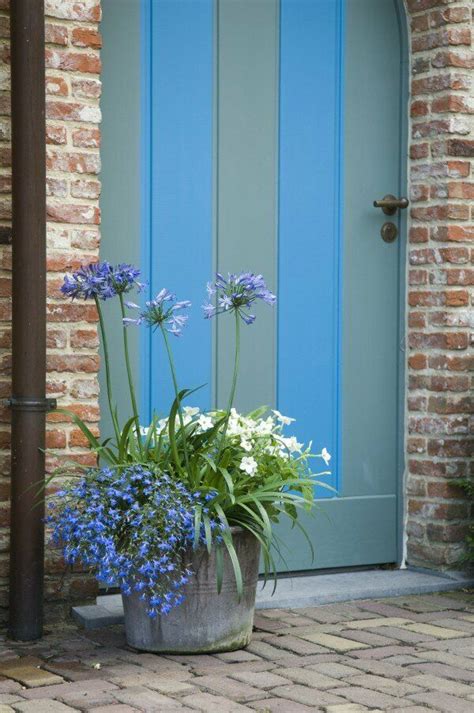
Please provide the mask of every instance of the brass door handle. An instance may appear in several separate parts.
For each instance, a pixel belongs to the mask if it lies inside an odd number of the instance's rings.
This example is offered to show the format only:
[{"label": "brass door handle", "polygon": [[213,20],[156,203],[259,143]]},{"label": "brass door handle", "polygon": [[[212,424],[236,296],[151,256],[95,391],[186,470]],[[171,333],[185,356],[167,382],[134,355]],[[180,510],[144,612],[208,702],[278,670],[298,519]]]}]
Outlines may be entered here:
[{"label": "brass door handle", "polygon": [[394,215],[398,209],[405,209],[408,207],[409,203],[408,199],[404,197],[398,199],[391,194],[386,194],[383,199],[379,200],[375,200],[373,204],[375,208],[376,207],[381,208],[383,212],[387,215]]}]

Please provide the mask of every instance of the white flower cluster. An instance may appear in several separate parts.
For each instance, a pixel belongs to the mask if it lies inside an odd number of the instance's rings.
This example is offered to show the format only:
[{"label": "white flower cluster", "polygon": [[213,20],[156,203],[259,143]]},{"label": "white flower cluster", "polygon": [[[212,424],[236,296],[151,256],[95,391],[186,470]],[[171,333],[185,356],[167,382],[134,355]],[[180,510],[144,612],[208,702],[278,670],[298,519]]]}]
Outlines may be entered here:
[{"label": "white flower cluster", "polygon": [[[266,418],[241,415],[232,407],[227,426],[226,437],[234,440],[248,455],[242,457],[239,466],[240,470],[250,476],[255,476],[258,472],[258,457],[264,454],[275,455],[282,458],[289,459],[303,453],[303,445],[293,436],[288,437],[283,435],[283,427],[291,424],[295,419],[285,416],[275,409]],[[216,421],[224,416],[224,412],[220,411],[201,412],[199,408],[186,406],[182,411],[183,425],[187,426],[194,423],[196,433],[202,433],[210,429],[215,425]],[[168,425],[168,419],[160,419],[157,423],[157,432],[165,432]],[[319,455],[328,466],[331,456],[324,447]],[[176,429],[180,429],[180,419],[176,417]],[[147,435],[148,428],[142,428],[142,434]]]}]

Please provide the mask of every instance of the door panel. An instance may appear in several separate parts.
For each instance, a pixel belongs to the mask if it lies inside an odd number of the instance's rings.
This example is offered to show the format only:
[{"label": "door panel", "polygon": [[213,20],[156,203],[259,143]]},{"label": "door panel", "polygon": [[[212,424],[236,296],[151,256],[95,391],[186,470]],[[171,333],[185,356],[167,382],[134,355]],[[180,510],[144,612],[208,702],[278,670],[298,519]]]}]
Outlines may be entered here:
[{"label": "door panel", "polygon": [[[279,533],[286,546],[281,569],[299,570],[395,562],[397,555],[398,411],[400,344],[399,320],[400,274],[403,228],[399,216],[389,218],[371,204],[386,193],[403,194],[400,166],[404,156],[402,113],[401,40],[396,0],[143,0],[143,85],[143,162],[142,265],[150,273],[151,293],[164,286],[193,301],[192,319],[183,339],[175,342],[180,382],[185,386],[206,385],[192,401],[204,407],[227,402],[232,356],[232,320],[218,318],[211,326],[200,314],[205,282],[216,271],[254,270],[263,273],[278,296],[277,310],[259,306],[255,325],[245,328],[237,407],[245,411],[263,402],[297,419],[293,432],[319,450],[325,445],[333,455],[329,482],[338,490],[337,498],[321,491],[318,513],[304,523],[316,550],[313,563],[303,537],[282,524]],[[152,408],[167,410],[172,395],[157,334],[142,346],[142,383],[150,383],[143,404],[144,419]],[[401,233],[396,243],[384,244],[379,233],[384,220],[396,221]],[[104,155],[104,180],[110,163]]]}]

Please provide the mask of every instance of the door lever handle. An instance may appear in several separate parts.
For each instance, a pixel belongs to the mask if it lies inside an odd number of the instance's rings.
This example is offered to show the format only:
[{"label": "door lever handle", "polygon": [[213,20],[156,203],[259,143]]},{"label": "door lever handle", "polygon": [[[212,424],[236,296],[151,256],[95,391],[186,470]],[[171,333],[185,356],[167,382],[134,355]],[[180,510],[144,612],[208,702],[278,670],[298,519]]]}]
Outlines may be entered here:
[{"label": "door lever handle", "polygon": [[375,200],[373,203],[374,207],[381,208],[383,212],[387,215],[394,215],[398,209],[405,209],[409,206],[409,201],[406,197],[398,198],[391,194],[386,194],[383,199],[379,200]]}]

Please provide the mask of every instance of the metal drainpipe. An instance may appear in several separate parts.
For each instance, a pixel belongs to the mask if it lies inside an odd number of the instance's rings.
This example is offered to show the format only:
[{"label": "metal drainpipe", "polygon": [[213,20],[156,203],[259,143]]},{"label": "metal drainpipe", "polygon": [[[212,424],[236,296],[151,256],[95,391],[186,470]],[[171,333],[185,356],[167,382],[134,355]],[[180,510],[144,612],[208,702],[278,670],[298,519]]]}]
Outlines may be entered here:
[{"label": "metal drainpipe", "polygon": [[17,640],[33,640],[41,637],[43,628],[44,526],[44,483],[45,413],[51,406],[45,395],[46,369],[46,213],[45,96],[44,23],[44,0],[14,0],[11,5],[12,160],[12,204],[13,264],[12,268],[13,322],[12,345],[13,359],[11,408],[12,412],[12,472],[10,569],[10,635]]}]

